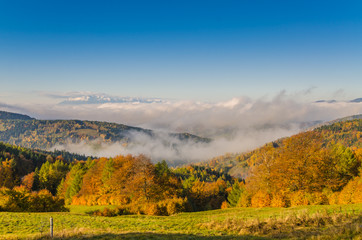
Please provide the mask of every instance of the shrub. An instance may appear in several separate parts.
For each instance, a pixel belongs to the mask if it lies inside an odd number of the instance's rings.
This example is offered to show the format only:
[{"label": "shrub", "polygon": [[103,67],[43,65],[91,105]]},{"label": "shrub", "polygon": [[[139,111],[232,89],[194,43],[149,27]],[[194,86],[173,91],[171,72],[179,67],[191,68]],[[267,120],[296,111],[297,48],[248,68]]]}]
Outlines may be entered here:
[{"label": "shrub", "polygon": [[124,206],[121,206],[114,209],[106,208],[105,208],[102,210],[97,210],[88,212],[86,213],[92,215],[96,216],[100,216],[111,217],[123,215],[129,215],[130,213],[129,208]]},{"label": "shrub", "polygon": [[362,178],[361,176],[357,176],[359,177],[356,177],[347,184],[340,193],[338,199],[340,204],[358,203],[362,203]]},{"label": "shrub", "polygon": [[67,211],[67,210],[64,206],[65,203],[63,199],[56,197],[52,196],[52,195],[49,191],[44,189],[45,190],[41,190],[38,192],[33,192],[30,197],[30,203],[31,203],[28,209],[28,211],[37,212],[42,212],[63,211]]},{"label": "shrub", "polygon": [[29,212],[44,212],[65,211],[69,211],[64,206],[64,199],[52,196],[52,194],[47,190],[42,190],[38,192],[34,192],[30,193],[30,191],[24,187],[17,187],[13,189],[4,188],[0,190],[0,207],[3,211],[20,212],[26,211]]},{"label": "shrub", "polygon": [[335,192],[331,194],[328,196],[328,203],[332,205],[334,204],[338,204],[339,202],[339,192]]},{"label": "shrub", "polygon": [[270,206],[271,201],[270,196],[271,195],[267,193],[262,191],[258,191],[253,197],[252,195],[251,202],[251,206],[254,207],[265,207]]},{"label": "shrub", "polygon": [[164,215],[164,214],[166,211],[160,207],[160,205],[156,203],[149,203],[151,204],[147,204],[145,210],[144,208],[144,213],[147,215],[151,215],[155,216]]},{"label": "shrub", "polygon": [[272,199],[270,205],[270,206],[275,207],[288,207],[290,206],[290,202],[286,195],[285,194],[277,193],[275,194],[273,194]]},{"label": "shrub", "polygon": [[225,202],[222,202],[221,207],[221,209],[225,209],[228,208],[228,204],[229,205],[227,201],[223,201]]},{"label": "shrub", "polygon": [[314,193],[307,194],[306,198],[308,199],[308,203],[311,205],[325,205],[329,203],[329,201],[327,197],[324,193],[320,192],[312,192]]},{"label": "shrub", "polygon": [[307,196],[306,198],[306,193],[302,191],[297,191],[292,193],[290,198],[291,206],[308,205],[309,203]]},{"label": "shrub", "polygon": [[116,216],[115,210],[107,208],[104,208],[103,211],[100,212],[100,215],[103,216],[111,217]]},{"label": "shrub", "polygon": [[181,212],[185,212],[187,209],[188,202],[187,198],[174,198],[165,200],[167,203],[167,215],[171,215],[176,214]]},{"label": "shrub", "polygon": [[0,206],[3,210],[4,211],[15,212],[19,212],[26,211],[29,207],[29,193],[26,189],[25,187],[17,187],[13,189],[3,188],[0,191]]},{"label": "shrub", "polygon": [[117,216],[122,215],[127,215],[131,214],[130,209],[126,206],[120,206],[115,209],[115,213]]},{"label": "shrub", "polygon": [[105,216],[109,217],[122,215],[137,214],[143,214],[157,216],[166,216],[175,214],[189,210],[188,203],[189,205],[187,198],[173,198],[171,199],[167,199],[159,202],[147,203],[143,204],[139,203],[134,203],[120,206],[114,209],[105,208],[104,210],[99,210],[88,212],[86,213],[95,216]]}]

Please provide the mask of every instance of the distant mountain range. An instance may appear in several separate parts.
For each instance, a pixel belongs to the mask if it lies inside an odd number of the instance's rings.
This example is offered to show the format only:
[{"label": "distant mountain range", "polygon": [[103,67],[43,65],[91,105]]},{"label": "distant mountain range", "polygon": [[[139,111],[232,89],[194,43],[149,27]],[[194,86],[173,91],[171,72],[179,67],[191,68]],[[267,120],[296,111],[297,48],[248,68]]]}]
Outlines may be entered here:
[{"label": "distant mountain range", "polygon": [[319,100],[314,103],[334,103],[338,101],[335,100]]},{"label": "distant mountain range", "polygon": [[[333,100],[317,100],[319,101],[315,101],[315,103],[334,103],[339,102],[341,101]],[[362,102],[362,98],[357,98],[352,100],[346,101],[349,102],[354,103],[358,103]]]},{"label": "distant mountain range", "polygon": [[160,103],[165,102],[165,100],[158,98],[151,98],[129,97],[116,97],[103,94],[87,94],[89,95],[85,95],[72,97],[70,97],[59,104],[66,105],[70,105],[91,104],[95,104],[114,103]]},{"label": "distant mountain range", "polygon": [[[93,104],[117,103],[162,103],[167,102],[167,100],[159,98],[153,98],[131,97],[121,97],[113,96],[106,94],[96,94],[92,93],[90,94],[85,94],[81,95],[81,94],[74,96],[69,97],[65,100],[59,103],[59,104],[64,105],[72,105]],[[333,99],[331,100],[320,100],[314,102],[316,103],[331,103],[342,102]],[[362,102],[362,98],[357,98],[355,99],[343,102],[359,103]]]},{"label": "distant mountain range", "polygon": [[187,133],[159,133],[151,130],[114,123],[94,121],[68,120],[38,120],[25,115],[1,111],[0,114],[0,141],[24,147],[42,149],[50,149],[55,146],[73,143],[96,141],[100,143],[111,143],[120,142],[125,145],[132,143],[138,144],[134,137],[137,136],[147,137],[150,141],[158,141],[170,147],[177,147],[177,144],[184,143],[207,143],[211,141],[210,139],[201,137]]},{"label": "distant mountain range", "polygon": [[362,102],[362,98],[357,98],[355,99],[350,101],[350,102],[354,102],[358,103]]}]

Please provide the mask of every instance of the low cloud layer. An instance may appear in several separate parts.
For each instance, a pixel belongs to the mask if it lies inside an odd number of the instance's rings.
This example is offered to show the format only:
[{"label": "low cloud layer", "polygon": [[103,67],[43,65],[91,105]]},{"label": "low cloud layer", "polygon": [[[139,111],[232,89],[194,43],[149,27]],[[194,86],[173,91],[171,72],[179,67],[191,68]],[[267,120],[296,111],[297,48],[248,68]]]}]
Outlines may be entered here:
[{"label": "low cloud layer", "polygon": [[250,132],[245,132],[245,134],[238,134],[231,138],[217,138],[209,143],[200,142],[196,143],[192,141],[182,141],[174,137],[164,134],[158,134],[153,137],[137,132],[132,132],[131,143],[127,144],[122,142],[110,143],[106,143],[96,140],[90,142],[70,143],[63,145],[56,145],[50,150],[64,150],[81,154],[90,155],[97,157],[112,157],[120,154],[125,155],[129,154],[136,155],[143,154],[150,157],[155,162],[166,160],[171,166],[176,166],[182,164],[199,162],[228,153],[234,153],[241,152],[252,149],[258,146],[262,143],[271,141],[277,138],[290,135],[297,132],[297,129],[267,129],[263,130],[258,130]]},{"label": "low cloud layer", "polygon": [[133,136],[137,145],[125,147],[120,143],[98,146],[96,153],[92,144],[81,144],[63,146],[62,148],[74,152],[102,156],[111,156],[128,153],[135,154],[143,153],[156,160],[165,159],[171,161],[197,161],[206,159],[229,152],[241,152],[250,150],[263,144],[281,137],[288,136],[296,133],[318,121],[328,121],[343,117],[362,113],[362,103],[342,102],[332,102],[307,103],[298,100],[298,96],[292,96],[282,93],[270,99],[262,98],[254,100],[247,97],[232,98],[228,101],[213,103],[190,101],[168,101],[145,103],[112,103],[69,105],[60,104],[52,105],[41,104],[31,105],[24,104],[13,106],[0,104],[3,110],[12,111],[24,110],[23,112],[40,119],[71,119],[92,120],[114,122],[156,130],[163,132],[187,132],[204,137],[209,137],[215,140],[211,144],[179,143],[177,148],[173,148],[161,143],[177,141],[161,137],[157,140],[151,139],[147,136],[137,135]]}]

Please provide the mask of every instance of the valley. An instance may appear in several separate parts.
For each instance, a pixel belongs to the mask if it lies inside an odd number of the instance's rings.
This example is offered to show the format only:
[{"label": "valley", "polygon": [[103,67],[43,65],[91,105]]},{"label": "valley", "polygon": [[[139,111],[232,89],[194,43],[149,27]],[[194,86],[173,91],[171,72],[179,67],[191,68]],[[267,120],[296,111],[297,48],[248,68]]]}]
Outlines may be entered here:
[{"label": "valley", "polygon": [[[108,238],[125,239],[132,238],[191,239],[201,239],[212,236],[216,239],[272,238],[277,237],[281,239],[302,236],[306,238],[322,237],[336,232],[336,239],[347,236],[352,238],[360,234],[362,194],[361,169],[362,158],[361,115],[334,121],[286,138],[278,139],[252,151],[240,154],[236,153],[216,157],[204,162],[169,168],[166,160],[154,164],[146,155],[122,155],[106,158],[91,157],[60,151],[37,150],[0,142],[0,199],[0,218],[4,239],[28,238],[41,239],[46,227],[45,219],[51,215],[58,221],[55,236],[61,239],[76,239],[81,236],[98,239]],[[23,139],[31,146],[39,144],[37,136],[49,136],[48,140],[63,132],[77,141],[84,135],[90,139],[95,136],[108,135],[105,141],[125,139],[116,135],[130,130],[145,131],[152,136],[152,131],[112,123],[69,120],[59,120],[10,119],[16,117],[25,117],[6,113],[1,121],[3,132],[15,134],[8,139]],[[176,135],[180,140],[190,137],[195,141],[208,141],[193,135]],[[28,226],[20,232],[8,218]],[[33,227],[41,218],[44,223],[40,231]],[[36,138],[25,138],[27,132]],[[295,223],[285,219],[294,219]]]}]

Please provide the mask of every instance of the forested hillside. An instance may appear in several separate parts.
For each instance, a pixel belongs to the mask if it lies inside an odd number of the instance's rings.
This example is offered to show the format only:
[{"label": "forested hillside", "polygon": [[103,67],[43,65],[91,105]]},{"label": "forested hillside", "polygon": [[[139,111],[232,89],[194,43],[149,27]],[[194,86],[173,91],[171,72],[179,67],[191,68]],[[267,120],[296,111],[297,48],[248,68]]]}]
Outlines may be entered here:
[{"label": "forested hillside", "polygon": [[[353,116],[329,122],[312,130],[320,134],[323,142],[323,145],[331,147],[335,144],[340,144],[346,147],[354,149],[362,147],[362,142],[361,138],[362,132],[362,114]],[[216,157],[200,164],[200,165],[209,167],[214,170],[226,172],[235,177],[242,178],[246,178],[248,174],[250,159],[263,149],[263,147],[241,154],[231,154],[231,153]],[[284,139],[280,139],[270,143],[275,147],[282,146]]]},{"label": "forested hillside", "polygon": [[[12,118],[12,113],[2,112],[0,115],[0,126],[0,141],[2,141],[20,146],[31,148],[49,149],[57,144],[60,145],[70,143],[77,143],[83,141],[88,142],[92,140],[97,140],[101,142],[120,142],[126,144],[132,141],[132,136],[135,134],[141,134],[153,138],[157,138],[156,133],[150,130],[128,126],[121,124],[93,121],[69,120],[39,120],[23,117],[25,118]],[[167,136],[181,141],[204,142],[208,142],[211,140],[186,133],[172,133]],[[5,117],[10,116],[10,118]]]},{"label": "forested hillside", "polygon": [[[140,213],[152,215],[168,215],[185,211],[196,211],[218,209],[226,202],[228,190],[236,180],[224,173],[219,173],[205,167],[191,166],[174,169],[170,169],[165,161],[155,164],[143,155],[137,156],[117,156],[113,158],[88,159],[87,161],[76,161],[69,163],[63,161],[61,157],[55,159],[48,155],[39,154],[33,157],[33,161],[42,164],[33,171],[28,171],[35,168],[31,164],[26,172],[19,174],[17,168],[19,162],[16,157],[10,160],[2,160],[0,168],[0,210],[11,211],[57,211],[64,208],[64,203],[74,205],[120,205],[116,213],[106,211],[104,215],[115,214],[133,214]],[[33,209],[34,201],[43,197],[45,202],[49,200],[50,204],[45,204],[47,208],[40,207]]]},{"label": "forested hillside", "polygon": [[12,187],[20,184],[21,180],[26,175],[30,173],[40,169],[46,162],[53,163],[57,161],[67,164],[72,162],[81,160],[92,159],[92,157],[87,157],[83,155],[73,154],[68,152],[62,151],[57,151],[49,152],[40,150],[36,150],[17,146],[1,142],[0,143],[0,187]]},{"label": "forested hillside", "polygon": [[0,211],[65,211],[63,199],[54,196],[57,188],[61,181],[69,170],[70,162],[80,160],[85,158],[85,156],[76,155],[62,151],[48,152],[24,148],[0,142]]},{"label": "forested hillside", "polygon": [[[266,145],[247,154],[240,155],[235,158],[241,159],[248,171],[245,183],[235,184],[229,196],[229,203],[233,206],[242,206],[263,207],[267,206],[282,207],[313,204],[335,204],[358,203],[362,202],[362,188],[361,169],[362,158],[361,119],[338,122],[318,128],[313,131],[304,132]],[[213,169],[217,168],[217,162],[215,161],[210,164],[216,163]]]},{"label": "forested hillside", "polygon": [[15,120],[30,120],[34,119],[26,115],[15,113],[8,112],[4,111],[0,111],[0,119]]},{"label": "forested hillside", "polygon": [[[9,145],[3,145],[1,154],[0,180],[1,194],[4,201],[0,202],[0,210],[17,211],[27,210],[24,206],[32,206],[31,201],[46,196],[47,201],[52,201],[54,208],[59,210],[62,205],[60,201],[73,205],[116,205],[121,206],[114,210],[107,209],[94,214],[110,216],[124,214],[168,215],[184,211],[198,211],[238,206],[247,207],[285,207],[301,205],[362,203],[362,168],[361,127],[362,119],[338,122],[273,142],[255,150],[241,155],[230,154],[223,157],[213,159],[207,166],[193,165],[171,169],[165,161],[154,164],[144,155],[134,156],[130,155],[96,159],[88,158],[87,160],[67,162],[61,156],[56,157]],[[236,158],[242,169],[239,173],[246,176],[242,178],[234,178],[229,175],[230,170],[237,171],[232,165]],[[31,199],[23,204],[21,199]],[[42,211],[40,206],[36,211]]]}]

